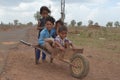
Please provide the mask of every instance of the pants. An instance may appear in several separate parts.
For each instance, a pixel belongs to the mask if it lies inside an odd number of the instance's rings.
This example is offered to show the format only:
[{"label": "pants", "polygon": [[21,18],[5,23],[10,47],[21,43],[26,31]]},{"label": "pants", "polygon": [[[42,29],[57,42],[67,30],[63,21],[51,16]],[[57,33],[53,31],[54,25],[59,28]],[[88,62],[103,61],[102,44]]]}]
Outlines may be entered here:
[{"label": "pants", "polygon": [[[36,58],[38,61],[40,58],[40,53],[41,51],[40,50],[35,48],[35,52]],[[45,60],[46,59],[46,55],[43,51],[42,53],[42,60]]]}]

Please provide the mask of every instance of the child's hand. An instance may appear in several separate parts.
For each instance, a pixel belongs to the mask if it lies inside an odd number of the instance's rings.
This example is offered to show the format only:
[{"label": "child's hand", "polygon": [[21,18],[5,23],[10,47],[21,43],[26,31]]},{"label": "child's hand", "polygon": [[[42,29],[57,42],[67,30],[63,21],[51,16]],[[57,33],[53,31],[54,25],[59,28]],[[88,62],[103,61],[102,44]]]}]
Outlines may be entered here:
[{"label": "child's hand", "polygon": [[54,40],[52,38],[48,38],[44,40],[47,42],[52,43]]},{"label": "child's hand", "polygon": [[76,48],[77,47],[73,46],[72,49],[75,50]]},{"label": "child's hand", "polygon": [[60,50],[65,51],[65,48],[61,46],[60,49]]}]

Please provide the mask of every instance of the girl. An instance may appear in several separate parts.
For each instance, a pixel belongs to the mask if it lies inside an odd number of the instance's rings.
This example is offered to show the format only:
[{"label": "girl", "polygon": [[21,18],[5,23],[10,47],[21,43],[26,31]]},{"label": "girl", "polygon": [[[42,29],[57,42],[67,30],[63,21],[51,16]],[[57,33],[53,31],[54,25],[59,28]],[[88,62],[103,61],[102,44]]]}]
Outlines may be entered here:
[{"label": "girl", "polygon": [[[37,30],[39,30],[38,36],[38,40],[40,37],[40,32],[44,29],[46,20],[46,18],[51,17],[48,15],[52,12],[47,8],[49,7],[43,6],[40,8],[40,14],[42,18],[38,20],[38,23]],[[36,64],[38,64],[40,57],[40,53],[41,51],[37,49],[35,49],[36,57]],[[42,52],[42,61],[45,61],[46,57],[45,53]]]}]

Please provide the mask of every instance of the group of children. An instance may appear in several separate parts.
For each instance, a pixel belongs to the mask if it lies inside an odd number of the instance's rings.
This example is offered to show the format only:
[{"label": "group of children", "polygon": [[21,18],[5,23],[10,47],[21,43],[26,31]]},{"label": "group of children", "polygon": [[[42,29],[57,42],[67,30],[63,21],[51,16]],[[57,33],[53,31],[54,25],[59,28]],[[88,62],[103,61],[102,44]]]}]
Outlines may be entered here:
[{"label": "group of children", "polygon": [[[64,51],[65,51],[65,48],[69,47],[69,44],[73,49],[75,48],[70,40],[67,39],[67,33],[68,31],[66,26],[64,26],[64,23],[60,20],[59,20],[55,22],[55,19],[49,15],[51,12],[48,8],[49,7],[43,6],[40,8],[40,15],[43,17],[38,21],[38,25],[37,29],[39,30],[38,39],[38,41],[39,45],[47,49],[51,54],[52,55],[51,58],[50,62],[53,62],[53,60],[55,52],[53,48],[56,48],[56,46],[59,50]],[[36,55],[36,60],[37,58],[36,63],[37,64],[39,63],[40,53],[41,51],[37,49],[35,49]],[[42,53],[42,60],[43,62],[46,61],[46,55],[43,51]]]}]

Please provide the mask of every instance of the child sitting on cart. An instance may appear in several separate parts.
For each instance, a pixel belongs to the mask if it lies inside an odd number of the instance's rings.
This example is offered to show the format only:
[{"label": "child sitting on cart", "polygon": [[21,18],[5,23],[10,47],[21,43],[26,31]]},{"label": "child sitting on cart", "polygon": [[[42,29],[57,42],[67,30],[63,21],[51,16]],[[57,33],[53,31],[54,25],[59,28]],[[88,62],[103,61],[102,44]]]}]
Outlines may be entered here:
[{"label": "child sitting on cart", "polygon": [[59,27],[63,26],[64,24],[64,22],[60,20],[57,20],[55,26],[56,32],[56,37],[58,34]]},{"label": "child sitting on cart", "polygon": [[54,43],[56,45],[53,45],[63,51],[66,49],[64,48],[68,48],[72,47],[72,49],[75,49],[75,47],[71,41],[67,38],[67,34],[68,30],[67,27],[63,26],[61,26],[58,30],[58,36],[55,38]]},{"label": "child sitting on cart", "polygon": [[52,46],[54,43],[54,39],[57,37],[59,28],[65,24],[60,20],[57,20],[55,23],[55,27],[52,29],[56,29],[53,31],[55,31],[53,35],[52,33],[52,37],[50,38],[45,39],[45,41],[50,43]]},{"label": "child sitting on cart", "polygon": [[[63,26],[61,26],[60,28],[59,26],[58,33],[58,34],[56,38],[54,39],[53,46],[55,48],[58,50],[62,51],[59,58],[60,59],[62,60],[63,56],[64,58],[64,53],[65,49],[70,48],[74,49],[72,50],[76,49],[72,42],[73,41],[71,41],[67,38],[67,34],[68,30],[67,27]],[[54,52],[56,51],[53,51],[53,55],[54,56],[57,54],[55,53]],[[53,58],[51,60],[53,63]],[[54,48],[54,50],[55,50],[55,49]]]},{"label": "child sitting on cart", "polygon": [[45,28],[40,32],[40,36],[38,40],[39,45],[45,48],[51,53],[53,53],[53,50],[50,44],[53,40],[54,41],[55,40],[51,37],[55,34],[56,31],[53,26],[54,26],[55,19],[52,17],[47,17],[45,23]]}]

